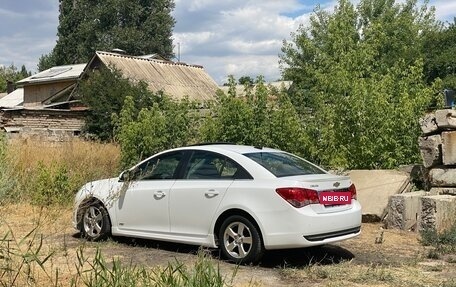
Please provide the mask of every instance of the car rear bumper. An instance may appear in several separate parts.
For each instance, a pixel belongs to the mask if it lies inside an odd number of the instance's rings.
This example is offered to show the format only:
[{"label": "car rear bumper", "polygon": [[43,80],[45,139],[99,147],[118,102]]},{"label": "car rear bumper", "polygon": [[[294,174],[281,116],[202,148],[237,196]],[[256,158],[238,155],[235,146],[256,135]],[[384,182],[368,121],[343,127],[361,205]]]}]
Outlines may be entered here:
[{"label": "car rear bumper", "polygon": [[359,236],[361,228],[361,207],[357,201],[354,201],[351,208],[343,211],[323,214],[315,212],[312,208],[292,209],[283,212],[277,213],[262,214],[262,229],[265,248],[270,249],[295,248],[316,246],[340,241]]}]

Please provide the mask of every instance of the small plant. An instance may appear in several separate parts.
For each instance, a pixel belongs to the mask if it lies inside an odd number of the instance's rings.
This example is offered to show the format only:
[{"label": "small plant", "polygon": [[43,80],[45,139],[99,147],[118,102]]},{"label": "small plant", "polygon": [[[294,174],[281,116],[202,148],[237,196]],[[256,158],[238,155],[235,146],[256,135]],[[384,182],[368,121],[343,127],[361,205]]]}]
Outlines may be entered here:
[{"label": "small plant", "polygon": [[435,229],[426,229],[420,232],[421,238],[421,243],[425,246],[431,246],[436,249],[430,251],[427,258],[431,258],[428,256],[432,256],[439,259],[439,255],[444,254],[451,254],[456,253],[456,224],[451,228],[439,234]]},{"label": "small plant", "polygon": [[61,204],[68,200],[75,192],[77,188],[70,179],[66,166],[62,164],[52,164],[47,166],[40,162],[37,169],[37,176],[33,183],[34,189],[32,192],[32,202],[41,205],[49,205],[58,203]]},{"label": "small plant", "polygon": [[440,255],[438,251],[437,250],[433,248],[434,249],[429,250],[427,254],[427,258],[430,259],[434,259],[436,260],[440,258]]},{"label": "small plant", "polygon": [[[20,239],[16,238],[10,228],[3,236],[0,240],[0,286],[38,286],[40,282],[47,281],[47,286],[57,286],[59,278],[57,269],[54,277],[50,267],[45,265],[48,260],[53,256],[53,252],[48,253],[43,251],[43,237],[37,233],[38,225]],[[44,274],[44,280],[41,274]],[[40,272],[36,269],[38,268]]]}]

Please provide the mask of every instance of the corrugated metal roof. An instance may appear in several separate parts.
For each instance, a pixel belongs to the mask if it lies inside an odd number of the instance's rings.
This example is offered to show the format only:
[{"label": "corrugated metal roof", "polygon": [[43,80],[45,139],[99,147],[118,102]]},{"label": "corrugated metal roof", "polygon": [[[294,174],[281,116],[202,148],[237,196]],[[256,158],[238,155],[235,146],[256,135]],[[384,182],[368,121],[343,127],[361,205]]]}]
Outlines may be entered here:
[{"label": "corrugated metal roof", "polygon": [[20,86],[31,84],[40,83],[52,82],[73,79],[77,79],[81,75],[85,68],[86,64],[76,64],[74,65],[56,66],[26,78],[19,81],[16,84]]},{"label": "corrugated metal roof", "polygon": [[24,98],[24,90],[23,88],[19,88],[8,94],[0,99],[0,108],[11,108],[19,106],[23,104]]},{"label": "corrugated metal roof", "polygon": [[163,91],[166,94],[176,99],[181,99],[187,96],[191,99],[201,101],[205,101],[214,99],[218,87],[214,80],[207,74],[201,66],[191,65],[157,60],[106,52],[97,51],[96,56],[108,67],[113,66],[121,72],[125,78],[136,81],[143,81],[147,83],[150,91],[155,92]]}]

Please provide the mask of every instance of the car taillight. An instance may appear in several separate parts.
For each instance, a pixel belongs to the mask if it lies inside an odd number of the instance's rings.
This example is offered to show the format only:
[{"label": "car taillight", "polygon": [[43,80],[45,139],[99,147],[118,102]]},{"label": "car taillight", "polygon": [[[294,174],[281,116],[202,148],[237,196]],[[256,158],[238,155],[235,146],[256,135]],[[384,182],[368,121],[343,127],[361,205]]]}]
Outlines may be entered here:
[{"label": "car taillight", "polygon": [[297,208],[303,207],[310,204],[318,204],[319,202],[318,192],[314,190],[309,189],[292,187],[286,188],[277,188],[276,191],[280,196],[293,206]]},{"label": "car taillight", "polygon": [[351,194],[351,198],[353,199],[357,199],[357,193],[356,188],[354,184],[353,184],[349,187],[349,191]]}]

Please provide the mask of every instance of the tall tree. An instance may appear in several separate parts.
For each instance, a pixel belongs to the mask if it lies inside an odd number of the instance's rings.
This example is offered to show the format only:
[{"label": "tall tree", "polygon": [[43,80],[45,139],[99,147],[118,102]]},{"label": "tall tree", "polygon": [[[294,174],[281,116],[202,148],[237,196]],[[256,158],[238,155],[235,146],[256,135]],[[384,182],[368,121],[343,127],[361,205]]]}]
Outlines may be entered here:
[{"label": "tall tree", "polygon": [[284,43],[281,59],[284,78],[294,82],[296,92],[292,97],[294,104],[299,107],[310,140],[307,148],[313,159],[327,165],[349,168],[388,168],[417,161],[419,156],[416,138],[419,134],[418,119],[428,106],[435,102],[435,89],[427,85],[423,78],[423,35],[437,27],[433,9],[428,8],[426,3],[419,8],[416,0],[408,0],[402,3],[397,3],[393,0],[361,0],[357,6],[346,0],[339,0],[333,13],[317,8],[307,27],[303,26],[293,35],[292,41]]},{"label": "tall tree", "polygon": [[165,57],[173,56],[172,47],[172,32],[175,22],[171,14],[175,6],[174,0],[132,0],[128,1],[120,0],[60,0],[60,11],[57,43],[52,52],[41,57],[37,68],[41,70],[57,65],[80,63],[86,62],[92,57],[95,50],[110,50],[114,48],[119,48],[133,55],[139,55],[157,53]]},{"label": "tall tree", "polygon": [[453,22],[447,26],[442,25],[437,31],[431,31],[425,35],[424,51],[425,53],[425,75],[428,82],[430,83],[437,78],[442,79],[444,88],[456,89],[456,17]]}]

